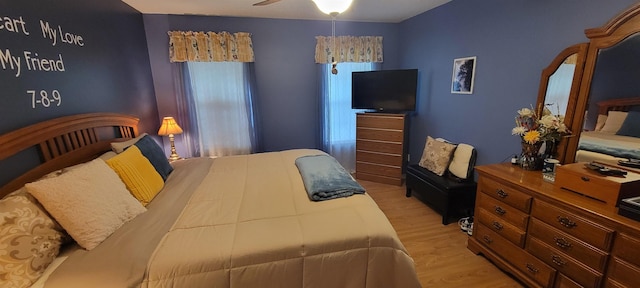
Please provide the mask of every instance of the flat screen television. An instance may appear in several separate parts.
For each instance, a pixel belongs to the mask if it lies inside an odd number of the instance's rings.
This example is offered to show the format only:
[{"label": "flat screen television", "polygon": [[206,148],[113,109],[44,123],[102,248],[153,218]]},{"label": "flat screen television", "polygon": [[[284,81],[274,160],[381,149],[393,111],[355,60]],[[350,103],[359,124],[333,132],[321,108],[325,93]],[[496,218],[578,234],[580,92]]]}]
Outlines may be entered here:
[{"label": "flat screen television", "polygon": [[378,71],[352,72],[352,109],[364,109],[375,110],[381,112],[408,112],[415,111],[416,102],[418,69],[404,69],[400,70],[382,70]]}]

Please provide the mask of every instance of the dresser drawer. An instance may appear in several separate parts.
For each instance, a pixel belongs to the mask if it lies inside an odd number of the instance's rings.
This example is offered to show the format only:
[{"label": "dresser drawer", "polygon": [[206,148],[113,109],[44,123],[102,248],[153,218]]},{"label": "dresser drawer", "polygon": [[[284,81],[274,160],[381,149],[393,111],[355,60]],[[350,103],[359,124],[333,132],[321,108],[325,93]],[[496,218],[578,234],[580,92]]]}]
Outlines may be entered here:
[{"label": "dresser drawer", "polygon": [[511,243],[480,223],[476,225],[474,223],[474,231],[473,236],[478,241],[486,246],[502,257],[512,265],[527,275],[534,281],[545,287],[550,287],[553,283],[555,277],[556,271],[551,267],[535,257]]},{"label": "dresser drawer", "polygon": [[557,276],[554,287],[557,288],[584,288],[583,286],[577,283],[571,279],[560,273],[558,273]]},{"label": "dresser drawer", "polygon": [[356,123],[356,127],[375,128],[387,129],[404,130],[404,115],[391,115],[387,116],[379,114],[372,115],[362,114],[357,114]]},{"label": "dresser drawer", "polygon": [[586,287],[599,287],[602,283],[603,275],[599,272],[560,252],[545,244],[540,240],[534,237],[529,236],[527,240],[527,251],[534,255],[545,262],[558,271],[568,276],[576,282]]},{"label": "dresser drawer", "polygon": [[606,288],[629,288],[628,286],[621,284],[610,278],[607,278],[605,285]]},{"label": "dresser drawer", "polygon": [[519,247],[524,248],[525,238],[525,232],[500,218],[492,214],[488,211],[482,208],[480,208],[477,214],[478,221],[499,235],[510,241]]},{"label": "dresser drawer", "polygon": [[585,163],[574,163],[560,166],[557,170],[555,184],[558,186],[601,201],[612,207],[618,206],[619,200],[633,197],[640,196],[640,174],[634,173],[629,173],[624,177],[613,177],[605,176],[585,167]]},{"label": "dresser drawer", "polygon": [[640,287],[640,268],[625,261],[621,259],[616,257],[612,257],[608,273],[608,277],[620,284],[627,287]]},{"label": "dresser drawer", "polygon": [[369,140],[358,139],[356,142],[356,151],[372,151],[382,153],[401,155],[403,154],[403,144],[398,142],[389,142],[381,141]]},{"label": "dresser drawer", "polygon": [[356,162],[356,173],[365,173],[377,175],[381,175],[394,178],[402,178],[402,168],[399,166],[382,165],[378,164],[361,162]]},{"label": "dresser drawer", "polygon": [[640,266],[640,240],[637,239],[623,233],[620,233],[616,238],[613,250],[612,255],[624,260],[636,266]]},{"label": "dresser drawer", "polygon": [[356,178],[359,180],[363,180],[381,183],[393,185],[398,185],[398,186],[402,185],[403,179],[400,177],[390,177],[382,175],[365,173],[359,172],[356,171]]},{"label": "dresser drawer", "polygon": [[613,240],[614,231],[604,227],[584,218],[578,216],[573,213],[563,210],[558,207],[536,199],[534,202],[532,210],[532,217],[537,218],[554,227],[566,233],[584,241],[604,251],[609,251]]},{"label": "dresser drawer", "polygon": [[404,135],[402,130],[375,129],[365,128],[358,128],[356,132],[356,139],[361,139],[372,140],[393,142],[402,143],[404,139]]},{"label": "dresser drawer", "polygon": [[381,153],[362,151],[356,151],[356,159],[361,162],[365,162],[385,165],[402,167],[402,160],[402,155]]},{"label": "dresser drawer", "polygon": [[530,212],[532,197],[525,193],[519,191],[505,184],[493,180],[486,177],[480,177],[478,185],[480,191],[492,197],[510,205],[526,213]]},{"label": "dresser drawer", "polygon": [[478,197],[478,207],[484,209],[488,211],[492,214],[515,226],[526,232],[529,218],[529,215],[503,202],[493,198],[483,193],[477,193]]},{"label": "dresser drawer", "polygon": [[561,251],[592,268],[600,272],[604,272],[606,266],[608,254],[599,250],[588,244],[578,239],[550,226],[535,218],[532,218],[530,223],[529,234],[559,251]]}]

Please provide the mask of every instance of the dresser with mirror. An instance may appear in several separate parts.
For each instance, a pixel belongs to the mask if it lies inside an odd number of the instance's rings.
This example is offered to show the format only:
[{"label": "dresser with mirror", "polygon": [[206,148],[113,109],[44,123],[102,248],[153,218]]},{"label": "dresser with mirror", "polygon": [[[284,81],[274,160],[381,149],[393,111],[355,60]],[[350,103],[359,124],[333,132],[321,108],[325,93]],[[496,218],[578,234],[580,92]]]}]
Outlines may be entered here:
[{"label": "dresser with mirror", "polygon": [[[558,147],[558,157],[562,163],[583,162],[595,160],[607,161],[633,157],[640,158],[640,153],[636,151],[621,151],[621,149],[632,150],[640,145],[639,137],[622,137],[614,131],[606,131],[609,133],[591,133],[600,131],[599,125],[606,124],[606,117],[609,111],[625,112],[630,111],[640,111],[640,86],[637,81],[640,77],[640,19],[638,8],[634,6],[615,17],[602,27],[584,30],[589,42],[576,44],[562,51],[542,73],[538,99],[538,112],[545,106],[555,113],[565,114],[565,123],[572,131],[571,136],[563,140]],[[590,142],[594,138],[608,137],[599,142]],[[601,134],[616,135],[610,137]]]},{"label": "dresser with mirror", "polygon": [[[468,239],[468,249],[482,255],[529,287],[640,287],[640,221],[622,216],[615,204],[605,203],[565,189],[554,183],[543,180],[541,171],[527,171],[514,164],[503,163],[476,167],[479,176],[473,236]],[[640,147],[640,136],[617,135],[615,123],[619,116],[640,111],[640,14],[640,2],[622,12],[602,27],[584,30],[589,42],[576,44],[565,49],[543,70],[536,108],[539,114],[545,107],[555,114],[565,114],[565,123],[572,131],[571,136],[563,139],[556,147],[556,157],[565,165],[577,162],[593,161],[616,164],[619,159],[634,158],[634,151]],[[607,132],[606,139],[594,145],[591,141],[602,131]],[[596,148],[592,146],[606,144],[611,146]],[[628,173],[640,173],[632,168]]]}]

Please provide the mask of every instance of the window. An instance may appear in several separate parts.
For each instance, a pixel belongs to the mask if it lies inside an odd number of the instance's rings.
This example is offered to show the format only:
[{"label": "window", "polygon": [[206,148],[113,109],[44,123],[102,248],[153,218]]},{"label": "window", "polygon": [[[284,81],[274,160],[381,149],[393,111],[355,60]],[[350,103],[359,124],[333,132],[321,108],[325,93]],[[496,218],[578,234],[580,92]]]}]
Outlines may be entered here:
[{"label": "window", "polygon": [[187,62],[188,81],[185,82],[192,105],[190,113],[190,118],[195,120],[197,128],[197,141],[200,148],[200,156],[218,156],[248,154],[252,152],[255,132],[253,121],[253,113],[251,96],[249,67],[250,63],[232,62]]},{"label": "window", "polygon": [[337,68],[339,72],[337,75],[331,74],[331,64],[324,64],[322,76],[322,105],[323,149],[338,160],[347,171],[355,172],[355,163],[356,113],[362,110],[357,110],[351,109],[351,73],[357,71],[370,71],[374,69],[374,64],[369,62],[361,63],[347,63],[339,63]]}]

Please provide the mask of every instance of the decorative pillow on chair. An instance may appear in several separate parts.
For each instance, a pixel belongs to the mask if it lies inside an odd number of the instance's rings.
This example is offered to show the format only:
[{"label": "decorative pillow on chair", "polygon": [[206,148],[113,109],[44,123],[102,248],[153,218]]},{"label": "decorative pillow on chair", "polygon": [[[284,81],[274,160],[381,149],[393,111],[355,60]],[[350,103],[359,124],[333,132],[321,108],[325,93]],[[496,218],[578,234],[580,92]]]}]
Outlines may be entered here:
[{"label": "decorative pillow on chair", "polygon": [[28,194],[24,187],[0,200],[0,287],[28,287],[36,281],[59,253],[60,246],[67,236],[63,229],[51,217],[32,195]]},{"label": "decorative pillow on chair", "polygon": [[145,206],[149,203],[164,186],[164,181],[147,158],[143,156],[137,146],[133,145],[118,155],[105,162],[117,173],[133,196],[137,199]]},{"label": "decorative pillow on chair", "polygon": [[419,166],[423,167],[440,176],[442,176],[447,169],[451,160],[452,155],[454,150],[456,149],[456,145],[442,141],[435,140],[430,136],[428,136],[421,159],[419,163]]},{"label": "decorative pillow on chair", "polygon": [[620,128],[615,134],[618,135],[636,137],[640,138],[640,112],[630,111],[624,121]]},{"label": "decorative pillow on chair", "polygon": [[474,176],[472,174],[476,159],[476,151],[474,147],[467,144],[462,143],[457,145],[453,157],[449,166],[449,171],[455,176],[461,179],[467,179]]},{"label": "decorative pillow on chair", "polygon": [[99,244],[123,224],[146,210],[129,192],[116,173],[101,159],[98,158],[89,162],[80,169],[74,169],[62,174],[57,177],[44,179],[24,185],[28,192],[35,197],[81,247],[90,250]]},{"label": "decorative pillow on chair", "polygon": [[627,112],[615,111],[609,111],[608,114],[606,121],[600,132],[612,134],[615,134],[621,127],[628,114]]}]

